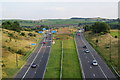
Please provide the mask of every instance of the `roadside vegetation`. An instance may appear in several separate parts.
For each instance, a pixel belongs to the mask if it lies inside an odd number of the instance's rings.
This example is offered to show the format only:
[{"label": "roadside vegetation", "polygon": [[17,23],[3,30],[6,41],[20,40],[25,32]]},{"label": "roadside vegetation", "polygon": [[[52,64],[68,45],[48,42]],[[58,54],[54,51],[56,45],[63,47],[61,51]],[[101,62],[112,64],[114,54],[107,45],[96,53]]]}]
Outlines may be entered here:
[{"label": "roadside vegetation", "polygon": [[[75,45],[73,32],[77,30],[73,28],[60,28],[56,31],[58,31],[55,35],[54,37],[53,35],[53,41],[55,41],[55,44],[52,44],[52,47],[49,60],[48,63],[45,75],[45,78],[60,78],[61,66],[62,64],[62,78],[82,78],[82,76],[80,68],[79,61],[78,59]],[[62,49],[62,40],[63,42],[63,58],[62,63],[61,65]]]},{"label": "roadside vegetation", "polygon": [[59,77],[60,73],[60,67],[61,53],[61,40],[55,40],[55,44],[52,45],[51,50],[51,51],[48,63],[46,70],[45,76],[43,77],[48,78],[59,78],[60,76]]},{"label": "roadside vegetation", "polygon": [[2,61],[1,59],[0,63],[2,66],[2,77],[5,78],[11,78],[15,76],[15,75],[22,66],[24,64],[31,53],[35,48],[38,45],[30,45],[33,43],[37,44],[37,43],[40,39],[43,36],[39,34],[34,31],[29,31],[19,30],[19,27],[15,28],[11,28],[13,27],[11,26],[8,25],[8,26],[4,24],[5,25],[4,28],[0,28],[0,33],[2,33],[1,37],[0,42],[2,42],[1,51],[2,49]]},{"label": "roadside vegetation", "polygon": [[111,30],[110,33],[112,36],[112,37],[116,38],[120,38],[120,34],[119,36],[120,32],[120,30]]},{"label": "roadside vegetation", "polygon": [[83,27],[85,31],[85,37],[87,40],[96,50],[103,58],[106,62],[110,68],[113,68],[118,71],[118,74],[120,69],[119,66],[120,68],[120,63],[119,58],[120,58],[118,53],[120,52],[118,51],[120,46],[119,43],[119,41],[118,41],[120,38],[119,34],[120,32],[119,30],[110,30],[110,26],[106,23],[102,22],[97,22],[92,25],[86,25]]},{"label": "roadside vegetation", "polygon": [[120,38],[115,38],[114,36],[118,35],[116,33],[119,31],[115,32],[111,31],[110,33],[112,34],[112,37],[109,33],[102,35],[99,33],[96,34],[91,32],[92,31],[87,31],[86,33],[85,31],[85,35],[84,33],[86,40],[87,38],[87,40],[94,48],[102,57],[106,62],[111,69],[112,69],[112,65],[119,73],[119,62],[118,64],[119,60],[119,56],[118,53],[120,52],[118,52],[120,45],[118,43],[118,39]]}]

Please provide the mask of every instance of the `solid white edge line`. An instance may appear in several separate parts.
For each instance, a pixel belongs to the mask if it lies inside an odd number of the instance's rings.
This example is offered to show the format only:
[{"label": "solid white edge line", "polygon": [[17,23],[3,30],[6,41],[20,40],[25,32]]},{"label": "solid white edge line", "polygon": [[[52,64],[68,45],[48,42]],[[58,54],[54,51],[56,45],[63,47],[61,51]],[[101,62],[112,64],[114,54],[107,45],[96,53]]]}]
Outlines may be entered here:
[{"label": "solid white edge line", "polygon": [[[38,64],[40,64],[44,55],[46,48],[46,46],[43,52],[42,57],[40,57],[40,60]],[[39,69],[37,68],[35,71],[36,71]],[[39,68],[39,65],[38,66]],[[37,73],[38,72],[36,72],[36,73]],[[34,74],[34,76],[35,76],[35,75]]]},{"label": "solid white edge line", "polygon": [[[51,46],[50,49],[48,57],[48,61],[47,61],[45,69],[42,80],[44,79],[45,74],[48,63],[50,56],[51,50]],[[52,37],[51,35],[51,39],[52,41]],[[51,45],[52,47],[52,43],[51,41]]]},{"label": "solid white edge line", "polygon": [[39,50],[37,54],[33,60],[29,67],[23,76],[21,80],[23,80],[26,75],[28,72],[31,66],[37,57],[40,51],[43,46],[43,43]]},{"label": "solid white edge line", "polygon": [[[32,52],[29,57],[22,67],[20,69],[16,74],[14,77],[18,76],[17,75],[22,69],[26,64],[26,63],[29,59],[31,56],[32,54],[33,56]],[[43,38],[38,42],[38,44],[39,46],[39,44]],[[35,51],[38,46],[37,46],[36,47],[33,52]]]},{"label": "solid white edge line", "polygon": [[81,68],[83,79],[85,80],[85,76],[82,65],[81,59],[79,58],[79,54],[77,46],[75,37],[77,36],[75,34],[74,39],[77,51],[79,61]]},{"label": "solid white edge line", "polygon": [[[108,80],[107,77],[102,69],[98,63],[98,66],[107,80]],[[92,57],[96,60],[91,51],[92,50],[89,50],[91,55],[92,55]],[[84,40],[80,37],[84,44],[86,45],[86,43],[85,44]],[[93,48],[92,49],[96,52]],[[88,50],[88,47],[86,46],[87,48]],[[82,36],[83,38],[83,33]],[[87,43],[89,44],[88,41]],[[91,48],[91,45],[90,46]]]},{"label": "solid white edge line", "polygon": [[63,55],[63,40],[62,42],[62,49],[61,60],[61,65],[60,76],[60,80],[62,80],[62,67]]}]

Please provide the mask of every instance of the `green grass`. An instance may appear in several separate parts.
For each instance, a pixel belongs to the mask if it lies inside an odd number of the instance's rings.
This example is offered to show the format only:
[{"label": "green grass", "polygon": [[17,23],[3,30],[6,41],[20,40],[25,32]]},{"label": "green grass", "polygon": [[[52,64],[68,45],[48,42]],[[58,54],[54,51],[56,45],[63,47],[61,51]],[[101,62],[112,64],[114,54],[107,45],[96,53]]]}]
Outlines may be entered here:
[{"label": "green grass", "polygon": [[[116,38],[112,37],[111,39],[111,51],[110,50],[109,45],[110,47],[110,38],[111,36],[108,34],[97,36],[96,36],[93,34],[89,34],[89,32],[86,32],[85,35],[85,37],[87,40],[94,48],[99,54],[106,62],[111,69],[111,66],[117,67],[118,65],[118,49],[119,45],[118,44],[118,40]],[[97,47],[95,41],[97,39],[98,39],[99,40],[98,45]],[[110,53],[111,52],[111,54],[112,62],[110,62],[110,55],[109,57]],[[107,47],[109,48],[106,48]]]},{"label": "green grass", "polygon": [[[43,77],[48,78],[60,78],[60,72],[61,64],[60,66],[61,62],[61,58],[62,50],[61,52],[62,48],[61,50],[62,46],[62,40],[63,42],[63,56],[62,71],[62,78],[82,78],[81,69],[80,71],[80,66],[76,50],[75,41],[74,43],[73,35],[72,38],[68,39],[65,39],[55,40],[56,43],[53,45],[52,46],[51,52],[50,54],[49,61],[47,66],[45,76]],[[64,38],[64,35],[63,36]]]},{"label": "green grass", "polygon": [[110,33],[113,37],[118,36],[116,37],[120,38],[120,35],[118,35],[120,32],[120,31],[111,31]]},{"label": "green grass", "polygon": [[73,37],[72,39],[63,41],[63,78],[81,78],[81,74],[82,76],[80,69],[80,64],[79,63],[77,54],[74,39],[73,41]]},{"label": "green grass", "polygon": [[55,40],[55,44],[52,45],[52,47],[50,55],[48,64],[46,70],[45,76],[43,77],[48,78],[60,78],[60,63],[61,59],[60,61],[61,57],[61,40]]}]

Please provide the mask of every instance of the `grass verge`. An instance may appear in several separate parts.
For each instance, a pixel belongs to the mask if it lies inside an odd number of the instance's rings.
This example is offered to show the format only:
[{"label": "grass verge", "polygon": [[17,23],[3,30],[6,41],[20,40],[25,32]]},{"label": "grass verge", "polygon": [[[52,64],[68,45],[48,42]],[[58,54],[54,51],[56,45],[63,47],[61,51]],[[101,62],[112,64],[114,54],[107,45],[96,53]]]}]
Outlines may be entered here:
[{"label": "grass verge", "polygon": [[52,49],[50,55],[48,64],[46,70],[44,78],[59,78],[60,76],[59,77],[60,73],[60,66],[61,52],[61,40],[55,40],[55,44],[52,45]]},{"label": "grass verge", "polygon": [[[106,62],[107,64],[111,69],[112,70],[113,70],[111,66],[114,66],[116,70],[118,70],[117,66],[118,68],[118,48],[120,45],[118,45],[118,39],[117,39],[113,37],[112,38],[110,34],[100,35],[96,35],[98,34],[94,35],[94,34],[90,32],[87,32],[84,34],[86,39],[93,47],[98,53]],[[98,42],[96,47],[96,42],[95,42],[97,38]],[[110,52],[111,54],[111,62],[110,59]],[[111,44],[111,48],[110,47]],[[111,40],[111,43],[110,42]]]},{"label": "grass verge", "polygon": [[72,39],[67,40],[63,41],[63,78],[82,78],[82,77],[81,74],[82,76],[81,72],[79,62],[77,53],[74,40],[72,36]]}]

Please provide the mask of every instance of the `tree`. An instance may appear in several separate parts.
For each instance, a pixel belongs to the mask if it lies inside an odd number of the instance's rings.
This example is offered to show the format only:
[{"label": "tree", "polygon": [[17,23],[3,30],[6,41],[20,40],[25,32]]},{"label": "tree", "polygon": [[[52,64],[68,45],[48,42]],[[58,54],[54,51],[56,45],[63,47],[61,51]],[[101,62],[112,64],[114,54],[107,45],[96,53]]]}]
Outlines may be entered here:
[{"label": "tree", "polygon": [[103,22],[97,22],[93,24],[92,27],[92,31],[95,33],[99,33],[103,32],[106,33],[110,32],[110,26],[107,24]]},{"label": "tree", "polygon": [[90,31],[91,30],[91,26],[89,25],[85,25],[84,28],[85,31]]},{"label": "tree", "polygon": [[22,29],[17,21],[11,22],[13,21],[5,21],[3,22],[2,23],[2,28],[3,28],[16,31],[20,32],[21,28]]}]

